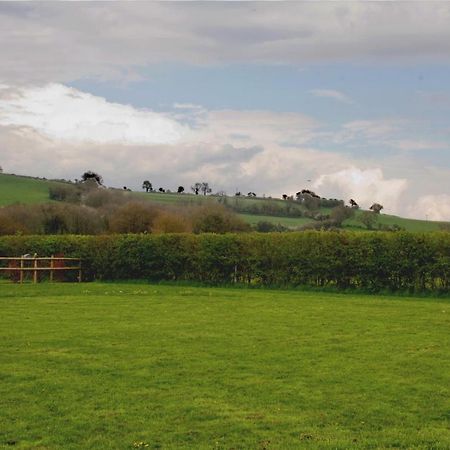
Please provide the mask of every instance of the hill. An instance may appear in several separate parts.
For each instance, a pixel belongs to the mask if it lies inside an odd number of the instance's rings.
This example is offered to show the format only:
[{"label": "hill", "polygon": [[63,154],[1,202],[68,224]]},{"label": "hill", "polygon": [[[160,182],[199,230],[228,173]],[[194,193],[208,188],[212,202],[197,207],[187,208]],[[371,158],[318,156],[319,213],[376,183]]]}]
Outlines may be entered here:
[{"label": "hill", "polygon": [[16,203],[23,203],[28,204],[45,202],[49,200],[49,187],[53,183],[47,180],[23,176],[4,174],[0,174],[0,206],[3,206]]},{"label": "hill", "polygon": [[[208,196],[189,194],[164,193],[154,192],[149,193],[139,192],[126,192],[130,198],[154,202],[160,204],[185,206],[203,204],[208,202],[224,204],[238,213],[240,217],[252,225],[262,222],[268,222],[281,225],[286,228],[293,229],[315,222],[311,217],[305,217],[306,208],[297,202],[271,198],[257,198],[216,196],[212,195]],[[31,204],[49,202],[49,187],[60,184],[68,184],[60,180],[52,180],[7,174],[0,174],[0,206],[18,203]],[[377,224],[384,226],[391,226],[396,225],[408,231],[435,231],[440,229],[441,222],[411,219],[385,214],[379,214]],[[344,228],[362,231],[367,229],[358,219],[364,211],[358,210],[353,218],[346,220],[343,224]],[[331,208],[321,207],[315,214],[330,214]]]}]

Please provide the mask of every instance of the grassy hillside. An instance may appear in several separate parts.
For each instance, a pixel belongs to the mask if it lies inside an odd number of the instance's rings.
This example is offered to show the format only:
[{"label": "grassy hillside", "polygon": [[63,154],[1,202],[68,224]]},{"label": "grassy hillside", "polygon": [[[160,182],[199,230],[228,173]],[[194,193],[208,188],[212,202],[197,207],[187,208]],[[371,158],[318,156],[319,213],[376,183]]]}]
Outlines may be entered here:
[{"label": "grassy hillside", "polygon": [[347,295],[275,291],[183,287],[140,284],[81,284],[69,285],[3,285],[0,291],[0,339],[4,350],[0,354],[0,448],[55,449],[268,449],[450,449],[449,408],[450,389],[449,302],[445,300]]},{"label": "grassy hillside", "polygon": [[[207,202],[221,202],[233,207],[243,208],[264,204],[278,209],[293,208],[302,209],[300,205],[279,199],[267,198],[223,197],[195,195],[188,193],[183,194],[169,193],[160,193],[128,192],[129,197],[142,200],[147,200],[161,204],[174,205],[195,205]],[[58,182],[28,177],[4,174],[0,174],[0,206],[16,203],[40,203],[49,201],[48,190],[52,183]],[[391,215],[379,214],[378,223],[385,225],[392,225],[396,224],[409,231],[434,231],[439,229],[440,222],[408,219]],[[261,221],[266,221],[292,228],[297,228],[313,221],[305,217],[285,217],[278,215],[241,213],[240,216],[250,224],[255,224]],[[356,219],[363,211],[357,211],[355,217],[343,223],[346,228],[357,230],[365,230],[364,226]],[[320,214],[329,214],[330,208],[321,208]]]},{"label": "grassy hillside", "polygon": [[13,175],[4,174],[0,174],[0,206],[16,203],[25,203],[29,204],[34,203],[39,203],[49,201],[48,190],[51,182],[45,180]]}]

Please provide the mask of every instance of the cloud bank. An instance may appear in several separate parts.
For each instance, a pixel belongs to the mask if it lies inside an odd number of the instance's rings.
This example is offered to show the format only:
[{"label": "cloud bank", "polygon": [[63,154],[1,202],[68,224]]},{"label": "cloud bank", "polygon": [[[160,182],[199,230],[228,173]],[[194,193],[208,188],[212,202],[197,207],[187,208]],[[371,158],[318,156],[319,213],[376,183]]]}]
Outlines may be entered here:
[{"label": "cloud bank", "polygon": [[2,44],[2,63],[0,67],[0,80],[30,82],[67,81],[88,77],[103,79],[138,80],[141,76],[139,68],[152,64],[173,61],[196,65],[211,64],[247,63],[250,55],[253,63],[300,65],[333,61],[384,62],[450,61],[450,5],[445,2],[429,2],[404,2],[212,2],[208,3],[184,2],[140,2],[138,6],[132,2],[80,2],[69,3],[49,2],[0,2],[0,40]]},{"label": "cloud bank", "polygon": [[151,111],[139,110],[130,106],[108,102],[103,98],[95,96],[58,84],[53,83],[42,87],[15,89],[2,88],[3,95],[0,99],[0,126],[27,127],[51,139],[73,142],[89,142],[98,144],[113,143],[119,143],[131,145],[172,144],[178,143],[189,130],[177,122],[161,114],[157,114]]}]

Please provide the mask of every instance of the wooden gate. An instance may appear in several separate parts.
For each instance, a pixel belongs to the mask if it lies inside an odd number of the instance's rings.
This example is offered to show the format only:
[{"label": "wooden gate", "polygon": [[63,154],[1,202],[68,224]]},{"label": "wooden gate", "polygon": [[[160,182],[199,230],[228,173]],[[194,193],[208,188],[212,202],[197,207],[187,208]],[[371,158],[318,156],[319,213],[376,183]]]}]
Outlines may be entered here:
[{"label": "wooden gate", "polygon": [[[9,278],[16,282],[23,283],[26,276],[23,276],[27,273],[32,273],[32,277],[33,283],[37,283],[39,278],[38,273],[49,273],[49,281],[53,282],[55,278],[55,274],[64,273],[64,271],[77,271],[77,278],[78,282],[82,282],[82,275],[81,258],[71,258],[56,256],[52,256],[50,257],[25,256],[17,257],[0,257],[0,271],[5,272],[9,275]],[[68,266],[65,265],[66,261],[70,262]],[[7,267],[3,267],[6,262]]]}]

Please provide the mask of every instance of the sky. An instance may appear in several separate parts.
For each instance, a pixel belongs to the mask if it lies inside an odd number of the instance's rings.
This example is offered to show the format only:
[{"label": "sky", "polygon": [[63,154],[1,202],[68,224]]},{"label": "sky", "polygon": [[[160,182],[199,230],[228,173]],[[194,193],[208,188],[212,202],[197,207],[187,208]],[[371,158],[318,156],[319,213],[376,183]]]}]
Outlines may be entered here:
[{"label": "sky", "polygon": [[141,190],[142,180],[150,180],[154,187],[175,190],[180,184],[188,188],[198,181],[208,181],[214,192],[224,191],[231,195],[238,191],[276,197],[308,188],[327,198],[355,199],[365,209],[375,202],[383,204],[385,213],[432,220],[450,220],[450,2],[317,2],[0,2],[0,164],[4,172],[52,178],[78,179],[88,169],[102,174],[106,185]]}]

